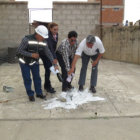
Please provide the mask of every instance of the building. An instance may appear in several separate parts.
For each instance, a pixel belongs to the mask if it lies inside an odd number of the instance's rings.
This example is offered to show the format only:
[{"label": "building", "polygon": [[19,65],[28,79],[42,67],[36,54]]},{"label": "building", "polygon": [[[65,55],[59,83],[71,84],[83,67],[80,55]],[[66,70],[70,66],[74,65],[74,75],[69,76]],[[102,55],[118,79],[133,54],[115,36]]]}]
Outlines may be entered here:
[{"label": "building", "polygon": [[88,0],[88,2],[98,2],[100,1],[102,9],[102,13],[101,17],[102,17],[101,19],[102,25],[107,26],[117,25],[121,25],[123,24],[124,14],[124,0]]},{"label": "building", "polygon": [[140,26],[140,20],[139,20],[135,22],[134,26]]}]

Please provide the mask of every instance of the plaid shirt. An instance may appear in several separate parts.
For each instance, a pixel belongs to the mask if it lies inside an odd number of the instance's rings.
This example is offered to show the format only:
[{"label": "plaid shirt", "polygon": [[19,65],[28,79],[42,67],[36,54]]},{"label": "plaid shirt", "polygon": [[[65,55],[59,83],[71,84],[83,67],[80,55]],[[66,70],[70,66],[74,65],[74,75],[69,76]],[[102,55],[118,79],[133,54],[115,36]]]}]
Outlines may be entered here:
[{"label": "plaid shirt", "polygon": [[60,45],[59,46],[57,50],[57,52],[61,54],[63,58],[66,68],[67,71],[71,70],[70,69],[70,65],[69,58],[73,59],[74,56],[78,45],[78,44],[77,40],[76,43],[72,46],[71,47],[68,39],[64,39]]}]

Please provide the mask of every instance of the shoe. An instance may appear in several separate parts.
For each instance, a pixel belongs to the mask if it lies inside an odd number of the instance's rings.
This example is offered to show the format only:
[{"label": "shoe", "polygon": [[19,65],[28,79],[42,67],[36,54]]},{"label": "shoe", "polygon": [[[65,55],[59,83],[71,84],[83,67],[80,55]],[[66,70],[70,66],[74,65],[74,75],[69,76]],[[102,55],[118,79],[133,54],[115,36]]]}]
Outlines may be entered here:
[{"label": "shoe", "polygon": [[49,88],[45,88],[46,91],[50,93],[55,93],[56,92],[54,88],[50,87]]},{"label": "shoe", "polygon": [[79,85],[79,91],[83,91],[84,89],[82,85]]},{"label": "shoe", "polygon": [[69,88],[62,88],[62,91],[65,92],[69,91]]},{"label": "shoe", "polygon": [[37,94],[36,97],[42,99],[46,99],[46,96],[42,94]]},{"label": "shoe", "polygon": [[96,90],[94,86],[92,86],[91,85],[90,90],[92,93],[96,93]]},{"label": "shoe", "polygon": [[70,84],[68,84],[68,89],[74,89],[74,87]]},{"label": "shoe", "polygon": [[29,101],[34,102],[35,100],[34,96],[29,96]]}]

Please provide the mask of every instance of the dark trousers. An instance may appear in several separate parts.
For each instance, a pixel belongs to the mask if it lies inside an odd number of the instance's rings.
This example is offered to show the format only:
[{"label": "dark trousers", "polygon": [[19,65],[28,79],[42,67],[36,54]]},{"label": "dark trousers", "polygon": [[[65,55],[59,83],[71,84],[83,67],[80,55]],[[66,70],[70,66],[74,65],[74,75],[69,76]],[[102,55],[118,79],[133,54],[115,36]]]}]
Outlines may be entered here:
[{"label": "dark trousers", "polygon": [[[80,75],[79,81],[79,85],[83,85],[81,86],[85,85],[86,74],[88,65],[90,58],[94,61],[97,59],[98,55],[99,54],[91,56],[87,55],[84,53],[82,53],[82,65]],[[94,86],[95,87],[97,83],[97,79],[98,69],[98,63],[93,70],[93,67],[91,73],[90,86]]]},{"label": "dark trousers", "polygon": [[[68,88],[69,87],[71,83],[68,83],[66,80],[68,76],[68,72],[67,72],[65,64],[63,58],[61,54],[57,52],[56,54],[59,64],[61,68],[62,75],[63,81],[62,86],[62,90]],[[69,60],[70,66],[72,62],[72,60],[70,57]]]},{"label": "dark trousers", "polygon": [[32,73],[34,85],[35,91],[37,95],[42,94],[41,83],[40,72],[39,68],[39,64],[37,63],[35,63],[35,64],[31,66],[26,64],[19,63],[21,70],[24,83],[25,88],[28,96],[33,96],[34,94],[34,92],[31,88],[32,82],[31,77],[31,73]]},{"label": "dark trousers", "polygon": [[51,87],[50,75],[51,73],[50,68],[52,65],[52,64],[48,57],[44,55],[40,55],[41,60],[42,59],[45,71],[45,78],[44,82],[45,80],[44,85],[45,90],[46,89]]}]

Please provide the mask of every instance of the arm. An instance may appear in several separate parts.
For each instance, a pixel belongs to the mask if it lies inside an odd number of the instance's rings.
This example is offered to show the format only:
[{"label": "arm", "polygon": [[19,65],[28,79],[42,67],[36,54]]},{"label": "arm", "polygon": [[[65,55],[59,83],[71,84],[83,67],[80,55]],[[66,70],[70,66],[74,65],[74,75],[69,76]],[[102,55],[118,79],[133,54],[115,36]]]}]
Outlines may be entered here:
[{"label": "arm", "polygon": [[52,44],[49,44],[49,48],[51,53],[52,53],[54,60],[54,64],[57,64],[58,61],[57,60],[56,54],[53,48]]},{"label": "arm", "polygon": [[74,57],[73,62],[72,62],[70,71],[68,72],[68,76],[69,75],[74,72],[76,63],[79,58],[80,58],[84,48],[84,45],[83,45],[86,40],[85,38],[84,40],[82,40],[77,49]]},{"label": "arm", "polygon": [[96,65],[99,61],[103,55],[105,51],[102,41],[98,38],[100,37],[96,37],[96,41],[98,46],[99,52],[99,54],[96,60],[94,61],[93,61],[92,65],[93,67],[96,66]]},{"label": "arm", "polygon": [[50,38],[48,38],[47,41],[48,46],[55,60],[56,58],[57,60],[56,54],[52,45]]},{"label": "arm", "polygon": [[96,66],[96,65],[99,61],[103,55],[104,54],[99,54],[96,60],[94,61],[93,61],[92,65],[93,67]]},{"label": "arm", "polygon": [[55,65],[57,64],[53,61],[55,60],[50,50],[47,45],[44,47],[45,56],[46,55],[54,66]]},{"label": "arm", "polygon": [[65,49],[63,52],[63,55],[62,55],[66,68],[67,71],[71,70],[70,69],[70,64],[68,58],[69,60],[68,55],[68,53]]},{"label": "arm", "polygon": [[64,43],[63,41],[59,47],[60,52],[61,50],[62,57],[65,64],[65,68],[68,72],[70,69],[69,57],[67,49],[67,43],[65,40]]},{"label": "arm", "polygon": [[16,53],[17,55],[21,55],[29,57],[32,57],[32,53],[31,53],[27,51],[26,51],[28,44],[28,39],[25,37],[24,37],[21,42],[18,48]]},{"label": "arm", "polygon": [[68,72],[68,76],[69,75],[74,72],[75,66],[77,61],[80,57],[80,55],[75,55],[72,63],[70,71]]},{"label": "arm", "polygon": [[21,42],[16,52],[17,56],[21,56],[20,55],[34,58],[36,59],[40,57],[39,56],[37,53],[31,53],[27,51],[26,51],[28,44],[28,39],[25,37],[24,37]]}]

